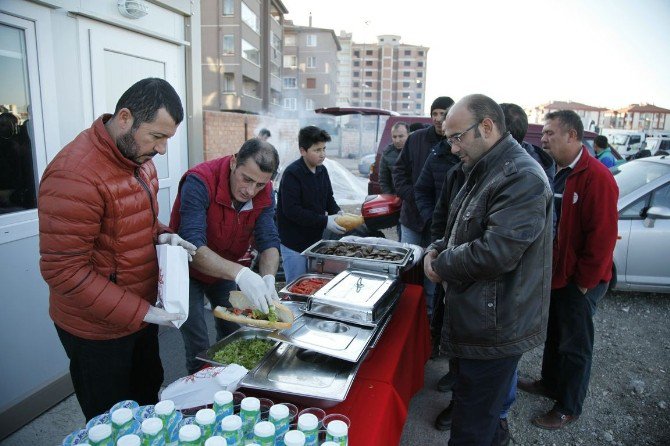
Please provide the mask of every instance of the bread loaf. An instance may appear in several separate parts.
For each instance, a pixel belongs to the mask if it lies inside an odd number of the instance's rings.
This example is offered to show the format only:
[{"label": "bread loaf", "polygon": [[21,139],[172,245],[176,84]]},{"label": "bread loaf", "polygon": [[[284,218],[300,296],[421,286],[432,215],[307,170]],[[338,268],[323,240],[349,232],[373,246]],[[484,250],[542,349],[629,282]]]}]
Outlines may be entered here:
[{"label": "bread loaf", "polygon": [[336,217],[335,220],[337,224],[343,227],[348,231],[350,231],[356,228],[364,223],[364,220],[362,216],[348,213],[344,214]]}]

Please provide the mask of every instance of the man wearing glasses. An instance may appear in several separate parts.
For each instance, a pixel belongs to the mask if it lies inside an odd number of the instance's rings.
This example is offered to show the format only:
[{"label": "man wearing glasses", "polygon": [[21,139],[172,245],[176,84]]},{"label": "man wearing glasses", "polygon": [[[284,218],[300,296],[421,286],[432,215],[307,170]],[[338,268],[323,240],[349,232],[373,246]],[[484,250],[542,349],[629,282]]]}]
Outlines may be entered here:
[{"label": "man wearing glasses", "polygon": [[502,429],[499,417],[514,372],[521,355],[544,341],[548,314],[551,274],[552,215],[553,207],[552,194],[547,178],[542,169],[506,130],[505,118],[499,105],[485,95],[472,95],[464,98],[451,108],[444,124],[445,133],[454,153],[463,163],[465,182],[451,204],[443,238],[428,246],[424,262],[425,273],[430,280],[446,287],[445,314],[441,345],[442,351],[450,357],[456,379],[453,391],[453,413],[449,445],[473,444],[482,445],[496,444],[497,430]]}]

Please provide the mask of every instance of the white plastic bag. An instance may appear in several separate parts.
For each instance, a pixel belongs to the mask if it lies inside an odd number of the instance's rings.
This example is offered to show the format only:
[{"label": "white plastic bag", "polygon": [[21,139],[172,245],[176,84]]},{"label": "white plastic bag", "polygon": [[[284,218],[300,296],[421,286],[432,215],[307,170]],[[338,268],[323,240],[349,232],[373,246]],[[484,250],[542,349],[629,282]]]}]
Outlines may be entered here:
[{"label": "white plastic bag", "polygon": [[233,392],[239,387],[239,383],[243,377],[247,374],[248,370],[241,365],[231,364],[225,367],[209,367],[201,370],[192,375],[180,378],[166,387],[162,392],[160,398],[162,400],[173,400],[177,409],[184,409],[213,404],[214,394],[221,390],[227,390]]},{"label": "white plastic bag", "polygon": [[171,322],[178,328],[185,322],[188,317],[189,309],[189,278],[188,255],[187,251],[180,246],[175,246],[164,244],[156,246],[159,268],[158,295],[157,306],[164,308],[167,312],[174,313],[181,313],[186,316],[182,319]]}]

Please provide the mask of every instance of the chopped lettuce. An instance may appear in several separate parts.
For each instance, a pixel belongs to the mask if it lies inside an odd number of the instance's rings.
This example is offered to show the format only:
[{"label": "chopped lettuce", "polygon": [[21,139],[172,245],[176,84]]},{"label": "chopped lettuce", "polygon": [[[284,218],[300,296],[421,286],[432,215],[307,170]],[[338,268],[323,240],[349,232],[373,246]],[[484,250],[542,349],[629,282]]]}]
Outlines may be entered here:
[{"label": "chopped lettuce", "polygon": [[253,338],[249,339],[239,339],[225,346],[213,355],[213,360],[222,364],[228,364],[235,363],[241,365],[250,370],[254,368],[272,347],[274,343],[265,339]]},{"label": "chopped lettuce", "polygon": [[253,316],[256,319],[263,320],[267,320],[271,322],[277,322],[278,318],[274,307],[270,307],[269,309],[269,313],[264,313],[261,311],[257,309],[252,310]]}]

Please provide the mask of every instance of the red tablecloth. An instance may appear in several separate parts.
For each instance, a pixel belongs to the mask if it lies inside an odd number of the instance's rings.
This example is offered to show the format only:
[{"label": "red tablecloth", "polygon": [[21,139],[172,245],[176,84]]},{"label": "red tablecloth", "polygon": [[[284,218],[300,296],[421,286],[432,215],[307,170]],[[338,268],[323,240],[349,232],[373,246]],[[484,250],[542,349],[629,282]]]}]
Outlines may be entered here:
[{"label": "red tablecloth", "polygon": [[410,400],[415,393],[423,387],[424,379],[424,366],[430,355],[430,335],[425,303],[421,287],[416,285],[407,285],[396,307],[391,320],[378,344],[368,355],[358,372],[354,383],[345,401],[327,410],[328,413],[341,413],[347,415],[351,421],[349,436],[349,445],[371,445],[387,446],[398,444],[402,432]]}]

